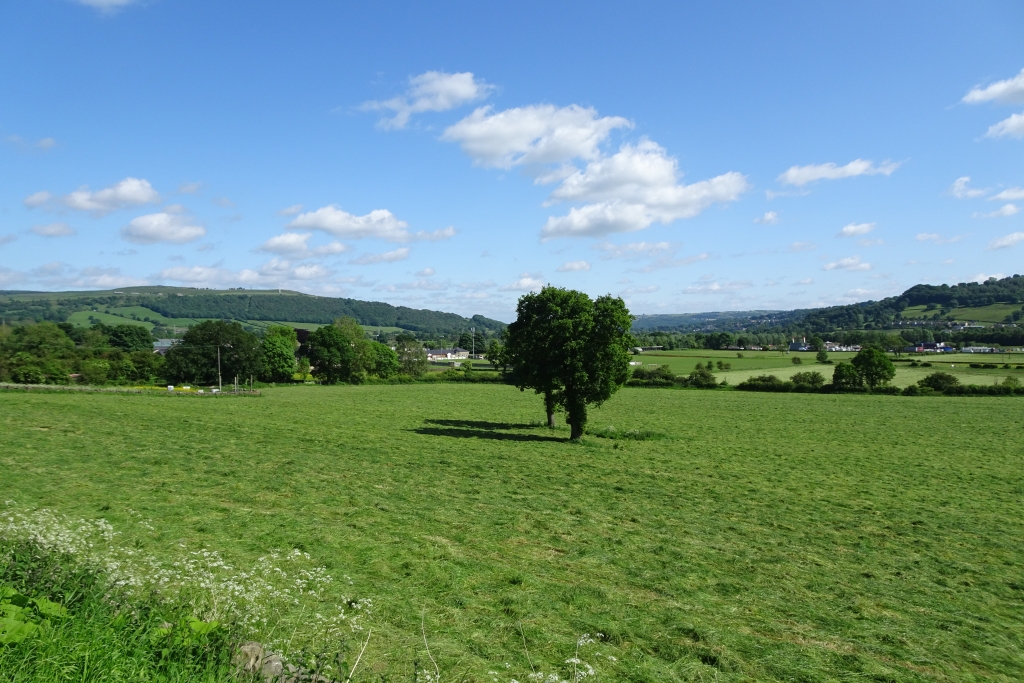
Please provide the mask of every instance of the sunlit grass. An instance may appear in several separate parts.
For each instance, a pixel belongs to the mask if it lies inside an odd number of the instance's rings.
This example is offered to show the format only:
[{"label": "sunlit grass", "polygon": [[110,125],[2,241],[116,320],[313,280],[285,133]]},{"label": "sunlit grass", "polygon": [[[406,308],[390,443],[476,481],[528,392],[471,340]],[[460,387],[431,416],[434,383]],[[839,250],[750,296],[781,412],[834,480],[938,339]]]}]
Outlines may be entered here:
[{"label": "sunlit grass", "polygon": [[487,670],[522,681],[532,669],[563,672],[579,635],[602,633],[601,652],[617,657],[598,668],[602,680],[1018,680],[1023,676],[1024,459],[1019,440],[1024,419],[1013,399],[763,394],[734,392],[626,389],[590,416],[592,429],[660,433],[665,439],[632,440],[585,437],[580,445],[567,444],[568,430],[544,428],[541,399],[501,385],[424,384],[396,386],[282,388],[246,401],[169,401],[147,396],[0,394],[0,484],[5,498],[128,525],[132,508],[152,521],[155,531],[144,550],[155,553],[180,543],[219,549],[228,561],[245,567],[271,548],[302,549],[327,570],[351,574],[354,593],[374,599],[373,636],[365,655],[365,679],[411,680],[414,667],[429,666],[423,632],[446,680],[491,680]]}]

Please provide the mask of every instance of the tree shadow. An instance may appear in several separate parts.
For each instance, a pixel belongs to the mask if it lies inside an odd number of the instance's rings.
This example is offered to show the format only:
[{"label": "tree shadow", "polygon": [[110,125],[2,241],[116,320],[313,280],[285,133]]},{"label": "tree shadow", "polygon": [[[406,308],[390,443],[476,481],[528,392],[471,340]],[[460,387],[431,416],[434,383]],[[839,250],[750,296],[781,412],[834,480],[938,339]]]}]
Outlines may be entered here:
[{"label": "tree shadow", "polygon": [[508,423],[473,420],[458,420],[428,419],[423,421],[428,424],[451,427],[492,430],[527,429],[541,426],[540,423],[528,424],[530,423]]},{"label": "tree shadow", "polygon": [[[432,427],[421,427],[412,431],[418,434],[432,436],[442,436],[456,438],[472,438],[529,442],[565,442],[567,439],[557,437],[532,434],[505,433],[486,429],[476,429]],[[504,424],[498,428],[507,428]],[[490,424],[488,423],[476,423],[480,424]]]}]

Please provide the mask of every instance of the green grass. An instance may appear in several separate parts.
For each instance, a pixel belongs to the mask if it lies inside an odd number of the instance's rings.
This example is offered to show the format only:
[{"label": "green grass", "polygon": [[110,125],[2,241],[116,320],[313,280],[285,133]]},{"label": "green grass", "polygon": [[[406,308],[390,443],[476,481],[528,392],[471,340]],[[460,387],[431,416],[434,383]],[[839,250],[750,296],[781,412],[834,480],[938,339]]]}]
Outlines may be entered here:
[{"label": "green grass", "polygon": [[[944,318],[960,321],[972,321],[992,323],[1002,323],[1007,316],[1022,309],[1022,304],[997,303],[988,306],[980,307],[964,307],[952,309]],[[910,319],[932,318],[935,314],[940,312],[939,309],[926,310],[924,305],[909,307],[902,312],[902,317]]]},{"label": "green grass", "polygon": [[523,642],[537,668],[562,671],[580,633],[605,633],[600,652],[619,658],[598,666],[603,681],[1016,681],[1024,678],[1024,414],[1013,399],[831,395],[625,389],[591,416],[590,429],[662,434],[652,441],[586,438],[581,446],[565,443],[569,431],[535,426],[543,417],[539,398],[501,385],[421,384],[399,386],[285,387],[246,401],[177,401],[141,396],[0,393],[0,485],[5,499],[129,526],[132,509],[153,520],[157,533],[143,550],[158,553],[181,542],[214,548],[243,565],[271,548],[303,548],[335,574],[353,578],[336,589],[374,598],[373,635],[357,680],[411,680],[414,663],[429,665],[421,627],[446,680],[491,681],[490,669],[522,681],[530,669]]},{"label": "green grass", "polygon": [[[754,376],[772,373],[785,381],[797,372],[818,371],[830,382],[835,364],[817,364],[814,352],[795,352],[791,353],[743,351],[744,358],[737,358],[735,351],[719,351],[696,349],[645,353],[632,358],[647,364],[668,364],[674,373],[681,375],[688,374],[697,362],[720,361],[732,364],[731,370],[721,371],[716,368],[712,371],[719,380],[726,380],[733,386]],[[932,363],[932,367],[910,367],[908,362],[895,362],[897,372],[892,384],[901,388],[915,383],[932,372],[941,371],[954,374],[965,384],[991,384],[1012,375],[1024,380],[1024,370],[1015,369],[1015,364],[1024,364],[1024,353],[1001,354],[955,354],[902,356],[902,358]],[[828,353],[833,363],[848,362],[856,355],[851,352]],[[997,369],[976,369],[968,367],[972,363],[995,363],[1001,366]],[[800,356],[802,363],[795,366],[791,360]],[[1010,369],[1002,369],[1004,363],[1012,364]]]}]

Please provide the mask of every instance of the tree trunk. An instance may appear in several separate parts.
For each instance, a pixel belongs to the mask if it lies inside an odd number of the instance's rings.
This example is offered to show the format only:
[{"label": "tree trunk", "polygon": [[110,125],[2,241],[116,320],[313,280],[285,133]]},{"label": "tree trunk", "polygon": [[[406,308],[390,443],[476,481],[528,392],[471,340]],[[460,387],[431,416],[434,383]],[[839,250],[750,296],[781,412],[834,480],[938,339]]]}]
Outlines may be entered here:
[{"label": "tree trunk", "polygon": [[550,428],[556,428],[555,415],[555,404],[553,395],[551,391],[548,391],[544,393],[545,399],[545,405],[547,417],[547,426]]},{"label": "tree trunk", "polygon": [[570,425],[571,429],[570,440],[579,440],[583,435],[587,419],[586,403],[582,401],[574,399],[570,393],[570,398],[566,403],[567,421]]}]

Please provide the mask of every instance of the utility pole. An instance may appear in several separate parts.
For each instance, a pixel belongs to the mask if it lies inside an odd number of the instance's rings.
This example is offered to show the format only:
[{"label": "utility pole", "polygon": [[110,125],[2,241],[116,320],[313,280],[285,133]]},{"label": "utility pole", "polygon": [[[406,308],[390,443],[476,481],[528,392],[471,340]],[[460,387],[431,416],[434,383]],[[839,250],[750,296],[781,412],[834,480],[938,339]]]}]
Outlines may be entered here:
[{"label": "utility pole", "polygon": [[471,355],[472,359],[475,355],[475,327],[471,327]]},{"label": "utility pole", "polygon": [[218,365],[218,383],[219,391],[222,391],[221,365],[220,358],[220,346],[219,343],[217,347]]}]

